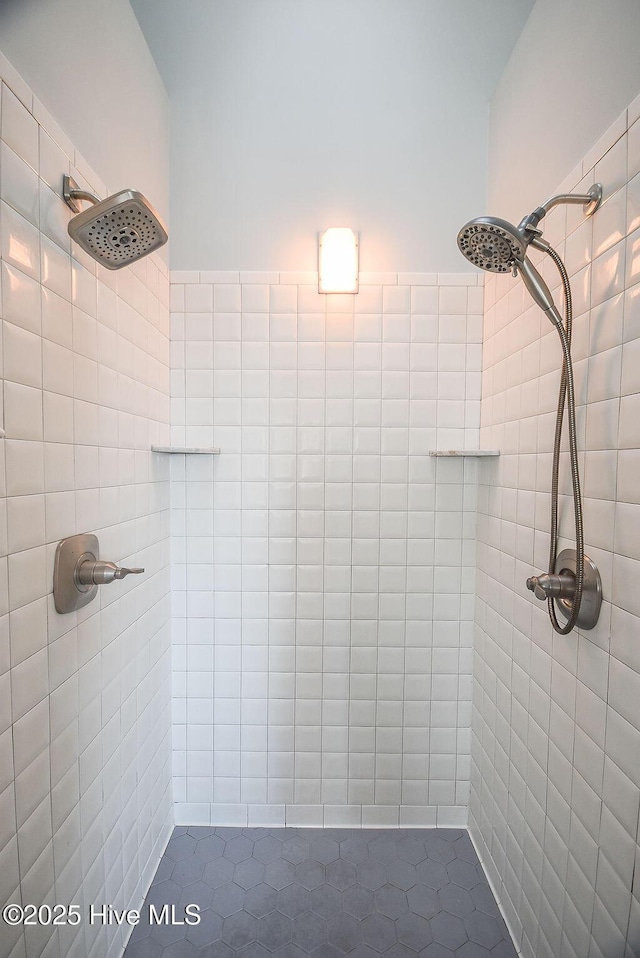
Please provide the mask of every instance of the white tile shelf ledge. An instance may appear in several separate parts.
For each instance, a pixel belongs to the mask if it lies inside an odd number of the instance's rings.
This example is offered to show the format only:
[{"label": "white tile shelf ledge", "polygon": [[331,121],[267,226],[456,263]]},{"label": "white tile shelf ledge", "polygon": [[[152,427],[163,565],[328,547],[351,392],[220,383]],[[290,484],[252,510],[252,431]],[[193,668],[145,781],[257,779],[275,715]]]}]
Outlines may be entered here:
[{"label": "white tile shelf ledge", "polygon": [[196,455],[218,455],[222,452],[219,447],[197,447],[175,446],[163,446],[151,445],[151,451],[156,453]]},{"label": "white tile shelf ledge", "polygon": [[478,458],[495,457],[500,456],[500,450],[496,449],[462,449],[458,450],[454,449],[447,449],[445,450],[430,450],[428,454],[432,457],[474,457]]}]

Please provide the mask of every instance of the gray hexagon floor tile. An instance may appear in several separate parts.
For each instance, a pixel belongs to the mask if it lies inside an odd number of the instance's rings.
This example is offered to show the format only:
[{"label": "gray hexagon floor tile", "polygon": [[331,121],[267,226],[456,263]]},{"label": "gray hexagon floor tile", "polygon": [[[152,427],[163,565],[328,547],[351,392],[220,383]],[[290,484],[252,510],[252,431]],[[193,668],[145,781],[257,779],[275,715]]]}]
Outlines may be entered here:
[{"label": "gray hexagon floor tile", "polygon": [[386,870],[379,862],[368,860],[358,865],[356,870],[358,882],[372,891],[374,891],[386,884]]},{"label": "gray hexagon floor tile", "polygon": [[405,891],[407,891],[417,883],[418,879],[415,865],[401,859],[399,859],[387,865],[387,878],[390,883]]},{"label": "gray hexagon floor tile", "polygon": [[223,923],[223,927],[221,937],[224,942],[236,950],[256,940],[257,934],[258,920],[245,911],[240,911],[225,919]]},{"label": "gray hexagon floor tile", "polygon": [[183,939],[175,942],[165,948],[162,953],[162,958],[198,958],[199,954],[199,950],[189,942]]},{"label": "gray hexagon floor tile", "polygon": [[234,864],[225,858],[219,858],[208,863],[205,867],[202,878],[204,882],[208,884],[213,888],[218,888],[231,881],[233,877],[234,869]]},{"label": "gray hexagon floor tile", "polygon": [[341,842],[340,849],[340,858],[348,861],[357,866],[367,860],[369,855],[368,843],[362,839],[355,837]]},{"label": "gray hexagon floor tile", "polygon": [[310,842],[310,858],[315,861],[320,863],[326,865],[338,858],[340,849],[338,844],[335,840],[325,835],[321,835]]},{"label": "gray hexagon floor tile", "polygon": [[369,843],[369,853],[371,858],[383,865],[387,865],[398,858],[398,850],[396,842],[384,836],[380,836]]},{"label": "gray hexagon floor tile", "polygon": [[253,854],[254,844],[251,840],[241,834],[239,834],[227,842],[224,852],[224,857],[228,859],[236,864],[244,860],[251,858]]},{"label": "gray hexagon floor tile", "polygon": [[250,858],[237,864],[234,869],[233,878],[234,883],[247,890],[263,881],[265,872],[265,867],[263,863],[254,858]]},{"label": "gray hexagon floor tile", "polygon": [[190,926],[186,934],[187,940],[200,948],[210,945],[219,940],[222,932],[223,918],[211,909],[208,909],[201,912],[201,920],[199,924]]},{"label": "gray hexagon floor tile", "polygon": [[433,942],[432,944],[428,945],[426,949],[419,953],[421,958],[456,958],[455,953],[449,949],[437,942]]},{"label": "gray hexagon floor tile", "polygon": [[492,958],[491,952],[482,946],[472,941],[468,941],[456,951],[456,958]]},{"label": "gray hexagon floor tile", "polygon": [[275,958],[306,958],[306,953],[299,948],[295,943],[289,943],[272,953]]},{"label": "gray hexagon floor tile", "polygon": [[323,918],[330,918],[341,910],[343,899],[342,894],[335,888],[325,883],[310,892],[311,910]]},{"label": "gray hexagon floor tile", "polygon": [[435,941],[453,950],[459,948],[469,938],[463,921],[455,916],[442,912],[431,919],[431,930]]},{"label": "gray hexagon floor tile", "polygon": [[224,918],[226,918],[242,910],[244,904],[245,890],[231,881],[217,889],[212,900],[212,909]]},{"label": "gray hexagon floor tile", "polygon": [[265,866],[265,882],[279,891],[293,883],[295,879],[295,865],[281,858],[270,862]]},{"label": "gray hexagon floor tile", "polygon": [[152,904],[159,910],[165,904],[176,904],[180,899],[182,892],[182,887],[170,880],[152,885],[147,895],[145,903],[147,907]]},{"label": "gray hexagon floor tile", "polygon": [[265,864],[272,862],[282,858],[282,842],[270,835],[268,835],[255,842],[254,853],[254,857]]},{"label": "gray hexagon floor tile", "polygon": [[297,884],[291,884],[279,891],[277,898],[277,911],[289,918],[293,919],[306,912],[311,911],[311,895],[308,890]]},{"label": "gray hexagon floor tile", "polygon": [[[445,865],[433,859],[429,858],[415,867],[418,881],[436,890],[440,889],[451,880],[450,876]],[[455,860],[452,865],[466,865],[466,863]]]},{"label": "gray hexagon floor tile", "polygon": [[481,912],[476,911],[466,916],[464,920],[468,936],[470,940],[480,945],[484,946],[487,950],[492,948],[502,940],[503,936],[502,931],[497,920],[494,918]]},{"label": "gray hexagon floor tile", "polygon": [[430,919],[440,912],[442,907],[437,892],[433,889],[423,884],[419,884],[411,888],[407,893],[407,899],[409,907],[412,912],[425,918]]},{"label": "gray hexagon floor tile", "polygon": [[203,881],[198,881],[183,888],[182,893],[178,902],[178,908],[183,910],[187,904],[198,904],[201,911],[210,908],[215,891],[210,885]]},{"label": "gray hexagon floor tile", "polygon": [[[140,924],[134,929],[124,958],[388,958],[516,958],[515,951],[467,833],[458,829],[328,829],[240,828],[194,826],[176,828],[159,865],[142,910]],[[164,904],[175,905],[178,919],[188,904],[200,905],[202,919],[199,925],[149,925],[149,905],[159,910]]]},{"label": "gray hexagon floor tile", "polygon": [[375,950],[381,953],[385,951],[394,944],[397,938],[397,931],[394,921],[380,914],[376,913],[365,918],[361,924],[363,941]]},{"label": "gray hexagon floor tile", "polygon": [[219,941],[208,947],[200,950],[198,954],[198,958],[235,958],[235,952],[230,946],[223,942]]},{"label": "gray hexagon floor tile", "polygon": [[360,920],[364,919],[375,910],[375,900],[373,892],[361,885],[356,885],[345,892],[342,898],[342,907],[345,912]]},{"label": "gray hexagon floor tile", "polygon": [[352,951],[361,940],[361,935],[359,922],[351,916],[345,914],[341,914],[329,919],[327,929],[329,943],[333,945],[341,951],[345,953]]},{"label": "gray hexagon floor tile", "polygon": [[305,839],[296,836],[284,841],[282,845],[282,850],[281,854],[283,859],[290,862],[295,865],[309,858],[309,842]]},{"label": "gray hexagon floor tile", "polygon": [[195,839],[185,834],[177,837],[173,836],[168,843],[165,853],[166,856],[170,858],[175,862],[191,857],[195,850],[197,844]]},{"label": "gray hexagon floor tile", "polygon": [[350,953],[349,958],[379,958],[379,953],[362,942],[354,951]]},{"label": "gray hexagon floor tile", "polygon": [[380,914],[394,920],[399,918],[408,911],[407,897],[402,890],[392,885],[386,885],[376,891],[375,898],[376,911]]},{"label": "gray hexagon floor tile", "polygon": [[258,942],[254,942],[235,952],[237,958],[269,958],[273,953]]},{"label": "gray hexagon floor tile", "polygon": [[396,922],[396,928],[398,941],[417,952],[419,952],[432,942],[432,935],[429,921],[413,913],[407,913]]},{"label": "gray hexagon floor tile", "polygon": [[451,881],[469,890],[477,885],[481,880],[475,865],[461,859],[457,859],[447,864],[447,871]]},{"label": "gray hexagon floor tile", "polygon": [[393,946],[384,953],[385,958],[416,958],[417,952],[405,945],[397,941]]},{"label": "gray hexagon floor tile", "polygon": [[310,953],[311,958],[343,958],[344,953],[331,944],[323,943],[323,944]]},{"label": "gray hexagon floor tile", "polygon": [[348,861],[340,860],[335,860],[325,867],[326,881],[340,891],[344,891],[356,883],[356,870],[354,865]]},{"label": "gray hexagon floor tile", "polygon": [[165,854],[162,859],[161,859],[153,879],[152,884],[156,884],[169,879],[174,866],[176,863]]},{"label": "gray hexagon floor tile", "polygon": [[257,932],[256,936],[258,941],[271,952],[283,946],[292,940],[293,930],[292,920],[279,912],[275,911],[258,920]]},{"label": "gray hexagon floor tile", "polygon": [[222,856],[225,849],[225,843],[218,835],[210,835],[198,840],[195,852],[196,856],[206,862],[212,861]]},{"label": "gray hexagon floor tile", "polygon": [[313,951],[327,941],[327,932],[326,921],[318,915],[312,912],[307,912],[293,920],[293,938],[294,942],[303,952],[308,953]]},{"label": "gray hexagon floor tile", "polygon": [[201,879],[205,868],[205,863],[194,855],[192,855],[188,858],[182,859],[175,864],[171,875],[171,880],[177,884],[183,886],[191,884]]},{"label": "gray hexagon floor tile", "polygon": [[472,842],[468,834],[464,833],[461,837],[454,842],[453,846],[457,857],[464,860],[475,864],[478,859]]},{"label": "gray hexagon floor tile", "polygon": [[316,861],[309,860],[303,862],[296,866],[294,871],[295,881],[309,890],[313,890],[323,884],[325,879],[325,867]]},{"label": "gray hexagon floor tile", "polygon": [[418,838],[410,837],[404,837],[398,844],[398,855],[401,860],[416,865],[423,861],[427,858],[427,853],[425,847],[425,843]]},{"label": "gray hexagon floor tile", "polygon": [[244,903],[244,909],[255,917],[260,918],[275,910],[276,906],[278,893],[275,889],[268,885],[262,883],[248,890],[245,896]]},{"label": "gray hexagon floor tile", "polygon": [[470,890],[470,895],[476,908],[481,911],[496,917],[500,915],[499,909],[489,886],[485,883],[480,883]]},{"label": "gray hexagon floor tile", "polygon": [[456,858],[456,852],[453,844],[439,836],[435,836],[426,841],[425,846],[429,858],[445,865],[452,861]]},{"label": "gray hexagon floor tile", "polygon": [[463,919],[475,911],[475,905],[470,894],[466,889],[452,883],[450,883],[439,890],[438,897],[442,906],[443,910]]},{"label": "gray hexagon floor tile", "polygon": [[186,832],[188,834],[198,840],[215,834],[215,826],[188,826]]}]

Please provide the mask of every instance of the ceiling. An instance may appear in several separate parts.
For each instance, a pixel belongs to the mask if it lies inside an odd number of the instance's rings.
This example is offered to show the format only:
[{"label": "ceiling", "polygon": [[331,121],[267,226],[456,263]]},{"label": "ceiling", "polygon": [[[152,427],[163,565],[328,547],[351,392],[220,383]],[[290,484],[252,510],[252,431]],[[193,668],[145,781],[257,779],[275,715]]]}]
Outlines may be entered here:
[{"label": "ceiling", "polygon": [[[448,76],[462,76],[489,97],[501,75],[515,43],[534,4],[534,0],[367,0],[372,16],[387,15],[390,26],[394,20],[415,19],[416,29],[425,21],[429,27],[425,42],[425,56],[433,59],[433,79],[439,83]],[[247,18],[261,18],[272,7],[275,16],[288,7],[295,19],[308,12],[314,18],[320,11],[329,23],[333,17],[339,22],[341,8],[356,7],[360,0],[179,0],[130,0],[169,93],[180,87],[205,85],[216,40],[229,12],[242,11]]]},{"label": "ceiling", "polygon": [[531,0],[168,0],[131,0],[171,100],[171,189],[172,266],[181,269],[261,269],[314,269],[316,231],[342,222],[362,232],[361,263],[365,270],[450,271],[462,267],[455,241],[458,226],[486,207],[489,102],[534,2]]}]

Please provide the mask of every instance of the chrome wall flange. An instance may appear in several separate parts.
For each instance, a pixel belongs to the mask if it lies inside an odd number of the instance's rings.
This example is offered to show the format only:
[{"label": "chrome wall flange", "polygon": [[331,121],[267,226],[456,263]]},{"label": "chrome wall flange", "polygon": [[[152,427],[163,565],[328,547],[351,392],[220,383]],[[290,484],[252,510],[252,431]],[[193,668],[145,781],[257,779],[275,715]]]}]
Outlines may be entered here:
[{"label": "chrome wall flange", "polygon": [[594,183],[588,191],[588,195],[590,196],[590,200],[584,204],[583,211],[585,216],[590,216],[594,214],[602,203],[603,189],[601,183]]},{"label": "chrome wall flange", "polygon": [[[602,586],[600,574],[596,565],[586,554],[584,560],[584,569],[583,588],[579,612],[576,623],[576,627],[583,630],[589,630],[594,628],[598,620],[602,602]],[[575,579],[576,565],[576,549],[566,549],[559,553],[556,560],[555,571],[556,575],[572,575]],[[570,618],[573,607],[573,598],[560,597],[554,599],[557,611],[566,619]]]}]

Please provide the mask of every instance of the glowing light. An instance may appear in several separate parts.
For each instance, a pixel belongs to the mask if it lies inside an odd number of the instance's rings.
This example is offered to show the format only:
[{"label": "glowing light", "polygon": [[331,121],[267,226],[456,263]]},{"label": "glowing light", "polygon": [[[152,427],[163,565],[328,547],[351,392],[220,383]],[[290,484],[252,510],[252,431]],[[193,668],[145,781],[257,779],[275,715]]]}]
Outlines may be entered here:
[{"label": "glowing light", "polygon": [[319,293],[358,293],[358,237],[350,228],[342,227],[333,227],[320,235],[319,244]]}]

